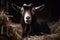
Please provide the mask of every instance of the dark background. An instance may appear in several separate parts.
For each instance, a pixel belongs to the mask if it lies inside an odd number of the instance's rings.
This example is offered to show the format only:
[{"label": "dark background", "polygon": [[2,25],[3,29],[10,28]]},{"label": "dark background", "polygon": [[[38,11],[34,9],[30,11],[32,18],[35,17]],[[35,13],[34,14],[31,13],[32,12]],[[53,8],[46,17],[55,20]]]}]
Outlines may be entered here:
[{"label": "dark background", "polygon": [[[49,20],[54,21],[55,19],[55,21],[59,18],[60,14],[59,15],[60,11],[60,2],[57,0],[0,0],[3,1],[4,6],[3,4],[4,7],[2,7],[6,10],[5,11],[9,11],[10,15],[11,15],[15,16],[11,19],[14,20],[12,21],[19,22],[21,15],[20,13],[16,11],[12,8],[11,4],[14,3],[19,6],[21,6],[25,3],[29,4],[30,3],[34,4],[34,6],[38,6],[42,4],[43,4],[47,5],[45,6],[46,10],[45,9],[46,12],[40,14],[40,15],[44,15],[39,17],[45,18]],[[7,6],[6,2],[7,4],[8,2],[8,7],[5,6]],[[7,10],[7,9],[8,9],[9,10]],[[42,10],[42,12],[43,12],[43,11]],[[37,13],[37,15],[38,15],[38,14]]]}]

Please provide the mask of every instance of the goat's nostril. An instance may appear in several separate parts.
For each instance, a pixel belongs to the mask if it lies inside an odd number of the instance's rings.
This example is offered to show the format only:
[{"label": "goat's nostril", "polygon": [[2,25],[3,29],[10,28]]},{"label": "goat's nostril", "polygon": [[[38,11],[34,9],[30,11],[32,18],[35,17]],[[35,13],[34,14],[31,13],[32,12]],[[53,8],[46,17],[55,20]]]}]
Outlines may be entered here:
[{"label": "goat's nostril", "polygon": [[26,19],[30,19],[30,17],[26,17]]}]

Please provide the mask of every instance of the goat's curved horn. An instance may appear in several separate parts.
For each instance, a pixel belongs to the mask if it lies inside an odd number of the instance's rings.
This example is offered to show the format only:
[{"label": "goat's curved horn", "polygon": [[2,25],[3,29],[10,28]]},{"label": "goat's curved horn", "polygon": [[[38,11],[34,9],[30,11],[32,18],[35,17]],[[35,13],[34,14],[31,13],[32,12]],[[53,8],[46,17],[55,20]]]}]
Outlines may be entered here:
[{"label": "goat's curved horn", "polygon": [[18,6],[17,5],[12,3],[12,8],[17,11],[18,11],[22,8]]},{"label": "goat's curved horn", "polygon": [[44,8],[45,4],[43,4],[37,7],[35,7],[35,10],[42,8]]},{"label": "goat's curved horn", "polygon": [[23,6],[31,6],[32,4],[33,3],[28,4],[24,3]]}]

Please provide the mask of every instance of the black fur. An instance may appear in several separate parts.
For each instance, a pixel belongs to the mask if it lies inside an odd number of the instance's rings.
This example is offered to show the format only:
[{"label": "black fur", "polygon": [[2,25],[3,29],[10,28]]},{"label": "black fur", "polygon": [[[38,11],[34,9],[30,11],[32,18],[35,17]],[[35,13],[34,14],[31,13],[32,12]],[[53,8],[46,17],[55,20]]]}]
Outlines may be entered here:
[{"label": "black fur", "polygon": [[[31,32],[28,34],[32,36],[37,35],[42,35],[41,32],[48,34],[50,34],[50,30],[47,24],[45,23],[47,22],[40,22],[38,23],[36,19],[36,16],[32,16],[33,18],[32,19],[32,23],[26,27],[29,27],[25,30],[27,31],[23,31],[23,36],[27,36],[28,31],[31,26]],[[20,24],[22,24],[23,30],[24,30],[26,23],[25,25],[23,17],[21,17]],[[39,23],[40,23],[40,24],[39,25]]]}]

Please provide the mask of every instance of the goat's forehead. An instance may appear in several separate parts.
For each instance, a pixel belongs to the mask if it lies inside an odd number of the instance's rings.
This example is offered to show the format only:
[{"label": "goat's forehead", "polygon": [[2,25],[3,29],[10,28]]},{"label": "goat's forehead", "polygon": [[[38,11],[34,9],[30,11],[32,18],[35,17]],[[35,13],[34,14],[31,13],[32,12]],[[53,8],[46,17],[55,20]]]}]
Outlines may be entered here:
[{"label": "goat's forehead", "polygon": [[33,7],[24,6],[24,8],[23,6],[24,10],[31,10],[32,8]]}]

